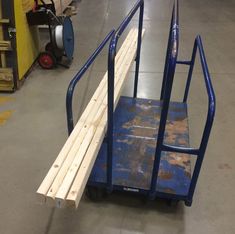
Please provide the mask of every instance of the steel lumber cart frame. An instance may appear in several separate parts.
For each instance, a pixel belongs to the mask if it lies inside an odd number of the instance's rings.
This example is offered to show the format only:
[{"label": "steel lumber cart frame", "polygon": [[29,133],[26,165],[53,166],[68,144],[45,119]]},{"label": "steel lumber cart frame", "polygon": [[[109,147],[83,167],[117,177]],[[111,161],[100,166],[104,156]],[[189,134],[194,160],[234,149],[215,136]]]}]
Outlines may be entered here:
[{"label": "steel lumber cart frame", "polygon": [[[74,89],[79,80],[106,44],[110,41],[108,60],[108,125],[107,134],[96,160],[88,182],[88,188],[103,189],[109,192],[116,190],[143,194],[152,200],[158,197],[174,200],[183,200],[187,206],[191,206],[196,185],[205,153],[211,130],[215,113],[215,96],[208,68],[202,43],[201,37],[197,36],[195,40],[191,60],[189,61],[177,61],[179,42],[179,18],[178,1],[175,0],[172,14],[164,70],[160,100],[141,99],[137,97],[138,80],[140,57],[142,28],[143,24],[144,0],[139,0],[124,20],[116,31],[112,30],[82,68],[71,82],[68,88],[66,101],[68,128],[69,135],[73,129],[73,120],[72,101]],[[139,16],[139,27],[136,60],[136,65],[133,97],[121,97],[117,106],[116,110],[114,110],[114,92],[115,60],[117,44],[119,39],[139,8],[140,11]],[[187,100],[197,51],[199,51],[200,60],[203,72],[206,89],[208,97],[208,106],[207,117],[199,148],[189,148],[188,125],[182,129],[182,123],[187,123]],[[183,101],[181,102],[170,102],[171,94],[176,66],[179,64],[189,66],[189,69]],[[148,124],[148,126],[143,126],[143,130],[151,130],[151,134],[145,137],[136,136],[130,120],[137,116],[140,121],[141,125]],[[191,156],[197,156],[193,172],[186,170],[185,167],[190,168],[190,160]],[[168,136],[171,137],[172,131],[171,126],[178,127],[178,132],[174,133],[174,137],[173,144],[167,142]],[[174,154],[180,154],[180,157],[185,158],[181,155],[187,155],[186,160],[179,164],[175,161]],[[138,144],[142,144],[144,148],[144,154],[138,150]],[[137,169],[136,164],[140,164]],[[130,131],[133,136],[130,136]]]}]

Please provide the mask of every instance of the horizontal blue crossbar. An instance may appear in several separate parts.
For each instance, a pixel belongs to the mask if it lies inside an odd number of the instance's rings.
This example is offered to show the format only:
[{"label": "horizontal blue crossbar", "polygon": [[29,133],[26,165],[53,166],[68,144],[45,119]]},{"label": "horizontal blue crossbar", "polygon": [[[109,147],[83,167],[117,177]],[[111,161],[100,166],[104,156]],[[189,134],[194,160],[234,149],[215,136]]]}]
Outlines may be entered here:
[{"label": "horizontal blue crossbar", "polygon": [[191,65],[192,62],[190,61],[176,61],[177,64],[186,65]]}]

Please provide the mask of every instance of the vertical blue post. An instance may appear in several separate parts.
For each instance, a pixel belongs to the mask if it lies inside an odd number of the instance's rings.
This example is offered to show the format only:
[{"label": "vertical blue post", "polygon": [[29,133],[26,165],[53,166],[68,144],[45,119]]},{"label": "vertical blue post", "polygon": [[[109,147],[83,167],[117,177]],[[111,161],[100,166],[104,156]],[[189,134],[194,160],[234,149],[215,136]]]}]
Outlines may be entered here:
[{"label": "vertical blue post", "polygon": [[116,40],[115,33],[111,41],[109,48],[108,63],[108,86],[107,84],[108,91],[107,89],[108,95],[107,94],[108,101],[107,118],[108,122],[107,131],[107,188],[110,193],[112,190],[112,175],[113,155],[113,121],[114,101],[114,85],[115,69],[115,65],[116,45],[117,41]]},{"label": "vertical blue post", "polygon": [[164,144],[164,136],[167,119],[168,112],[171,94],[174,76],[176,64],[176,59],[170,56],[169,59],[169,68],[167,74],[167,85],[166,85],[164,94],[161,114],[159,127],[157,141],[154,162],[152,173],[151,186],[149,195],[150,199],[154,199],[155,197],[156,192],[157,180],[159,169],[161,157],[163,142]]},{"label": "vertical blue post", "polygon": [[193,70],[194,68],[195,61],[197,49],[197,43],[195,39],[192,55],[191,58],[190,68],[189,66],[189,71],[188,75],[187,80],[185,91],[183,101],[185,104],[187,101],[188,95],[191,82]]},{"label": "vertical blue post", "polygon": [[138,38],[137,50],[136,61],[135,75],[134,86],[134,90],[133,97],[136,98],[137,96],[138,83],[139,73],[140,56],[142,40],[142,33],[143,23],[144,7],[144,1],[140,7],[139,20]]},{"label": "vertical blue post", "polygon": [[178,20],[178,1],[176,0],[174,4],[172,17],[168,42],[167,54],[165,63],[165,67],[162,88],[161,92],[162,108],[158,132],[155,156],[152,173],[150,193],[149,194],[150,199],[154,199],[156,194],[156,190],[158,174],[160,165],[161,155],[163,147],[165,130],[166,126],[167,119],[170,100],[174,77],[178,52],[179,35]]},{"label": "vertical blue post", "polygon": [[167,50],[165,60],[164,70],[163,77],[162,85],[161,89],[160,100],[163,100],[166,83],[166,79],[167,79],[166,77],[169,64],[168,66],[169,59],[170,49],[171,36],[172,32],[173,19],[174,15],[174,8],[173,10],[171,20],[169,33],[167,46]]}]

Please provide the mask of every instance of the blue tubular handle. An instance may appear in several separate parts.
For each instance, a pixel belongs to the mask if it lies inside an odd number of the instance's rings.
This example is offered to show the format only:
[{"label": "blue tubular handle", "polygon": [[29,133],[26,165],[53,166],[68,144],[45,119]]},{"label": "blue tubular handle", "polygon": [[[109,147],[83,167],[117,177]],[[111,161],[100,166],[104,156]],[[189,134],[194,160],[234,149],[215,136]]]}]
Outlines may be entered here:
[{"label": "blue tubular handle", "polygon": [[211,130],[213,124],[216,107],[216,100],[215,95],[210,76],[208,67],[205,56],[201,38],[200,36],[196,36],[195,42],[197,45],[199,51],[201,64],[202,66],[204,77],[208,98],[208,109],[206,122],[203,133],[202,139],[200,144],[198,157],[195,166],[189,190],[188,196],[189,204],[191,204],[197,181],[200,171],[204,156],[208,142]]},{"label": "blue tubular handle", "polygon": [[[199,50],[200,60],[203,72],[204,78],[208,99],[208,106],[206,123],[204,128],[200,145],[198,149],[194,148],[181,147],[163,144],[161,150],[164,151],[182,153],[194,155],[198,155],[192,176],[190,187],[188,192],[187,201],[189,205],[191,205],[193,196],[198,178],[206,149],[214,119],[215,112],[216,106],[216,100],[215,95],[208,68],[201,38],[200,36],[197,36],[195,40],[192,58],[194,59],[191,61],[192,66],[190,69],[189,73],[193,72],[193,66],[195,61],[197,49]],[[187,81],[186,90],[186,95],[187,97],[192,75],[192,74],[190,74]]]},{"label": "blue tubular handle", "polygon": [[197,36],[196,40],[199,51],[201,63],[202,65],[204,77],[205,82],[208,96],[209,102],[208,114],[209,114],[207,121],[212,122],[215,114],[215,110],[216,100],[214,91],[211,80],[207,63],[203,47],[202,41],[200,36]]},{"label": "blue tubular handle", "polygon": [[115,38],[119,38],[122,34],[128,25],[138,9],[141,8],[142,8],[143,11],[144,4],[144,0],[138,0],[132,9],[122,22],[116,31]]},{"label": "blue tubular handle", "polygon": [[173,36],[174,38],[173,31],[174,29],[178,30],[179,20],[179,13],[178,4],[178,0],[176,0],[174,1],[174,5],[173,7],[171,20],[169,33],[167,46],[167,50],[165,60],[165,64],[164,68],[162,85],[161,89],[160,100],[163,100],[164,96],[165,88],[166,90],[167,81],[167,77],[169,72],[168,70],[170,69],[169,65],[170,61],[170,57],[172,52],[172,42]]},{"label": "blue tubular handle", "polygon": [[73,114],[72,103],[74,91],[76,85],[93,62],[103,49],[115,32],[114,28],[113,30],[110,31],[102,42],[99,46],[90,57],[84,65],[71,81],[69,85],[67,90],[66,101],[66,106],[67,120],[68,134],[70,135],[74,127],[73,118]]},{"label": "blue tubular handle", "polygon": [[113,122],[114,100],[114,87],[115,67],[115,60],[117,44],[120,37],[128,25],[139,8],[140,8],[139,22],[138,41],[137,48],[136,63],[135,78],[134,97],[136,96],[137,90],[139,67],[140,56],[141,44],[142,30],[143,22],[144,0],[138,0],[136,4],[122,22],[118,28],[113,36],[109,46],[108,67],[108,110],[107,117],[108,121],[107,132],[107,156],[108,154],[107,163],[107,180],[108,190],[112,192],[112,168],[113,146]]},{"label": "blue tubular handle", "polygon": [[[202,67],[204,78],[205,83],[208,97],[208,107],[207,118],[200,145],[199,149],[189,148],[185,147],[171,146],[172,145],[163,144],[163,147],[164,151],[168,151],[175,152],[190,154],[200,155],[204,154],[206,148],[210,133],[213,123],[213,118],[214,120],[216,102],[215,95],[212,84],[206,59],[203,47],[202,41],[200,36],[197,36],[195,40],[193,55],[194,53],[194,58],[195,60],[197,48],[199,51],[200,59]],[[194,65],[194,60],[193,63]],[[191,81],[191,76],[190,79]]]}]

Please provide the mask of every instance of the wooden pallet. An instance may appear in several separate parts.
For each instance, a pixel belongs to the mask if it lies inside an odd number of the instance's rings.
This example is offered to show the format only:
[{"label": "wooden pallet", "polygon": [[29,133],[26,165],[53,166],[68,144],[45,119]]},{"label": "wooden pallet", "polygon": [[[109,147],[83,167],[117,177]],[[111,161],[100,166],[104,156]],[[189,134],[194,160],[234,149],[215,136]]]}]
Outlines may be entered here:
[{"label": "wooden pallet", "polygon": [[75,6],[69,6],[64,10],[64,14],[67,16],[72,16],[77,14],[78,12]]},{"label": "wooden pallet", "polygon": [[11,68],[0,68],[0,81],[5,81],[7,82],[12,81],[13,77],[13,69]]},{"label": "wooden pallet", "polygon": [[[68,206],[73,207],[78,207],[78,206],[92,168],[105,135],[107,123],[107,71],[75,127],[42,183],[37,191],[38,194],[41,201],[60,207]],[[115,106],[117,105],[122,89],[123,85],[136,54],[137,38],[138,30],[132,28],[119,51],[116,57],[115,85],[114,102]]]}]

